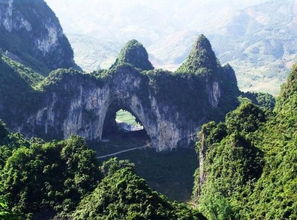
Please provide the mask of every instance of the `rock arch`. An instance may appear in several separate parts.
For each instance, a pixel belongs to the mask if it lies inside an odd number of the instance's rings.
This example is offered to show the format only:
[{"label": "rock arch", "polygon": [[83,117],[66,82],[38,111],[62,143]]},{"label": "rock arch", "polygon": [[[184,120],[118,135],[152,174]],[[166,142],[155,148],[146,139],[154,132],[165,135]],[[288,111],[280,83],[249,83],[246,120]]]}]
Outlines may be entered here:
[{"label": "rock arch", "polygon": [[[209,63],[217,63],[213,69],[207,69],[198,65],[202,63],[194,57],[200,58],[199,52],[201,49],[204,62],[208,63],[207,59],[216,59],[211,49],[203,47],[211,47],[209,43],[202,43],[198,40],[197,45],[183,66],[183,72],[173,73],[161,70],[153,70],[151,65],[147,59],[148,55],[144,48],[136,40],[125,47],[117,60],[110,70],[87,75],[75,70],[58,70],[54,72],[46,79],[41,87],[41,91],[36,92],[34,98],[35,102],[29,111],[24,108],[25,113],[21,121],[6,120],[10,127],[29,136],[37,136],[47,139],[63,139],[75,134],[84,137],[88,140],[101,140],[105,121],[108,112],[114,103],[129,110],[140,120],[152,142],[152,146],[158,151],[169,150],[180,146],[187,147],[194,141],[197,132],[202,124],[210,120],[221,120],[225,114],[237,105],[238,89],[234,72],[230,66],[223,67],[215,60]],[[191,71],[187,73],[187,64]],[[202,36],[202,41],[208,40]],[[211,50],[211,56],[206,55]],[[132,57],[141,54],[138,58]]]}]

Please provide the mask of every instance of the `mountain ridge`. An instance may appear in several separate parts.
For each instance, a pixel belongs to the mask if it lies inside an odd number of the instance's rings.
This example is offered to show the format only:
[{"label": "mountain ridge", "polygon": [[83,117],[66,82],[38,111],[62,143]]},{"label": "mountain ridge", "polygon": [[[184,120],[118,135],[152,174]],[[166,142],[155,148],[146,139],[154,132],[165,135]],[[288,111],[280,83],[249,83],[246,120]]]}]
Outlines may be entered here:
[{"label": "mountain ridge", "polygon": [[36,71],[46,75],[52,70],[58,68],[79,68],[75,63],[73,57],[73,51],[68,40],[64,34],[58,19],[54,13],[43,0],[38,0],[34,1],[28,0],[2,0],[0,6],[0,48],[5,54],[5,55],[18,62],[20,62],[32,68]]},{"label": "mountain ridge", "polygon": [[[200,55],[205,53],[206,47],[215,66],[211,68],[212,62],[194,62],[191,70],[179,73],[162,70],[155,70],[149,61],[145,48],[138,42],[134,40],[128,42],[121,52],[117,61],[109,70],[95,72],[88,74],[71,69],[59,69],[51,72],[48,76],[32,86],[17,72],[18,68],[10,68],[1,72],[4,75],[12,72],[17,81],[21,81],[25,89],[22,98],[14,93],[14,88],[9,88],[9,83],[5,83],[7,92],[15,102],[8,104],[9,99],[0,98],[0,116],[13,131],[20,131],[27,136],[38,136],[47,140],[53,138],[62,139],[74,134],[84,137],[89,141],[102,140],[103,130],[109,129],[104,124],[112,126],[114,122],[113,116],[121,108],[132,112],[142,124],[150,137],[154,148],[158,151],[172,149],[183,146],[191,147],[191,142],[195,139],[194,134],[205,121],[222,119],[227,112],[236,107],[239,94],[235,73],[230,66],[221,66],[217,61],[214,53],[208,40],[203,36],[198,39],[198,47],[193,47],[194,54],[190,55],[191,60],[200,60]],[[31,106],[17,107],[21,100]],[[189,94],[195,98],[195,102],[188,98]],[[76,120],[77,116],[81,120]]]},{"label": "mountain ridge", "polygon": [[211,122],[204,125],[200,133],[200,139],[197,144],[197,152],[199,152],[200,167],[196,172],[194,192],[193,198],[196,202],[197,206],[207,218],[214,219],[219,217],[223,219],[293,219],[297,216],[296,209],[297,205],[296,194],[297,185],[296,166],[297,155],[296,146],[297,141],[296,130],[297,120],[296,116],[297,108],[297,78],[296,65],[292,70],[286,82],[282,88],[273,111],[267,111],[254,105],[249,101],[245,101],[234,111],[228,113],[223,123],[217,123]]},{"label": "mountain ridge", "polygon": [[[121,21],[111,19],[108,30],[100,29],[100,33],[93,29],[93,22],[96,21],[104,28],[105,20],[98,21],[95,14],[93,20],[84,19],[85,23],[90,22],[86,32],[82,28],[79,37],[71,31],[80,30],[80,26],[70,28],[68,23],[71,19],[66,16],[61,18],[70,40],[73,44],[75,51],[82,51],[81,55],[77,54],[75,59],[88,71],[96,70],[99,66],[106,69],[113,63],[122,46],[128,39],[135,38],[141,40],[148,50],[152,62],[156,68],[163,68],[173,71],[177,69],[187,56],[191,49],[190,45],[199,33],[205,33],[212,42],[213,48],[222,64],[230,63],[237,73],[241,90],[245,91],[268,92],[274,95],[278,94],[280,86],[286,79],[288,73],[296,58],[296,22],[294,22],[296,15],[293,5],[297,4],[295,0],[271,1],[265,4],[259,3],[254,6],[236,9],[224,5],[218,9],[207,8],[207,13],[193,13],[194,8],[198,11],[204,9],[204,4],[199,5],[192,2],[182,8],[177,1],[171,7],[179,8],[180,12],[176,9],[170,19],[159,11],[140,4],[133,11],[139,19],[144,21],[143,25],[131,18],[124,21],[129,24],[127,29],[122,28]],[[68,13],[62,8],[56,8],[58,15]],[[123,9],[121,13],[128,17],[131,15]],[[144,24],[155,27],[151,29],[145,29]],[[103,10],[104,16],[109,17],[108,13]],[[113,25],[117,26],[117,31],[113,30]],[[192,19],[187,21],[189,13]],[[160,22],[156,22],[156,18],[160,18]],[[150,21],[152,14],[154,19]],[[86,41],[84,45],[81,40]],[[189,22],[183,23],[184,20]],[[112,6],[102,5],[108,7]]]}]

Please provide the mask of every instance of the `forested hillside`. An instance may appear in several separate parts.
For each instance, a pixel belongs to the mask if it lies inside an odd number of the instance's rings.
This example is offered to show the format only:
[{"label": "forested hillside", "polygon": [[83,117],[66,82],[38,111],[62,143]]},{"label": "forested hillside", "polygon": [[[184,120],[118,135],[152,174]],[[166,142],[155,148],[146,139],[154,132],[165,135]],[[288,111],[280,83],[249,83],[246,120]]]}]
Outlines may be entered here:
[{"label": "forested hillside", "polygon": [[134,171],[134,165],[126,161],[120,161],[112,159],[100,165],[97,160],[94,151],[90,150],[83,139],[75,136],[63,141],[55,141],[47,143],[40,139],[33,139],[29,140],[16,133],[10,133],[6,128],[4,123],[0,121],[0,219],[49,219],[57,215],[64,218],[85,219],[205,219],[202,215],[184,205],[168,201],[168,199],[149,188],[144,180],[137,176]]},{"label": "forested hillside", "polygon": [[193,198],[200,209],[209,219],[297,219],[297,166],[297,131],[297,70],[295,66],[288,79],[287,83],[283,86],[274,111],[264,110],[245,100],[238,109],[228,114],[224,123],[209,123],[204,125],[199,135],[200,140],[196,146],[199,153],[200,165],[196,173],[194,194]]},{"label": "forested hillside", "polygon": [[[80,9],[81,14],[93,17],[87,13],[93,10],[100,15],[100,21],[106,19],[122,27],[122,21],[145,24],[145,30],[130,25],[118,30],[116,36],[125,39],[121,34],[133,32],[140,34],[155,54],[163,54],[162,49],[174,44],[174,49],[167,52],[164,57],[149,59],[149,54],[143,45],[136,40],[130,40],[123,48],[109,69],[98,70],[88,73],[82,71],[73,61],[73,51],[55,15],[43,0],[0,0],[0,220],[178,220],[297,219],[297,64],[293,69],[277,98],[264,92],[240,91],[238,83],[244,88],[275,90],[275,82],[284,81],[286,69],[292,64],[297,52],[294,43],[297,0],[271,0],[261,5],[234,12],[220,7],[222,3],[213,5],[220,13],[215,16],[209,12],[209,3],[201,3],[201,11],[191,10],[191,6],[197,6],[197,1],[192,1],[182,10],[183,1],[170,2],[177,13],[159,14],[156,9],[145,10],[140,3],[127,11],[135,15],[137,22],[123,14],[112,20],[99,13],[95,8],[89,11]],[[198,34],[190,29],[197,26],[195,15],[205,10],[210,22],[206,29],[215,43],[223,63],[230,60],[240,71],[239,81],[233,68],[228,64],[221,64],[210,42],[204,35],[200,35],[190,51],[189,37]],[[130,118],[141,129],[123,129],[123,122],[116,119],[118,113],[129,113]],[[182,64],[173,72],[155,68],[151,63],[163,63],[171,59],[173,65]],[[102,35],[110,44],[103,49],[117,51],[118,44],[113,43],[113,33],[111,38]],[[159,17],[172,21],[174,37],[161,27],[170,26]],[[180,19],[180,14],[191,15],[185,27]],[[217,27],[220,32],[211,32],[217,16],[221,19]],[[80,17],[78,11],[70,24],[80,26],[80,22],[72,22]],[[79,46],[84,42],[85,33],[77,33],[78,39],[82,39]],[[120,12],[110,12],[108,8],[102,8],[114,17]],[[149,17],[161,25],[150,25]],[[170,9],[158,1],[157,7]],[[165,42],[159,39],[163,35],[169,40]],[[68,3],[74,4],[74,0],[62,0]],[[186,27],[188,31],[175,35]],[[223,17],[226,10],[232,15]],[[110,27],[97,27],[101,31]],[[84,28],[89,29],[85,21]],[[158,39],[155,45],[152,39]],[[101,6],[101,2],[94,4]],[[175,43],[182,41],[181,45]]]}]

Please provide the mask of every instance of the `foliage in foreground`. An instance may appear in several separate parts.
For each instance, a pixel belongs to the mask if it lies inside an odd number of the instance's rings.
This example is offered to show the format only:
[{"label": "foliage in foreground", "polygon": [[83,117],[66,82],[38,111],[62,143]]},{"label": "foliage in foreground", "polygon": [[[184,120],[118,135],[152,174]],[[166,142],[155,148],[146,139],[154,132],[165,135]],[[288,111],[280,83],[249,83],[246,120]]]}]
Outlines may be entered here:
[{"label": "foliage in foreground", "polygon": [[267,93],[263,93],[247,92],[243,92],[241,93],[242,97],[245,97],[249,99],[255,104],[264,108],[267,109],[273,110],[273,109],[275,106],[275,98],[271,95]]},{"label": "foliage in foreground", "polygon": [[4,123],[0,121],[0,196],[0,218],[9,219],[48,219],[57,215],[61,218],[90,219],[205,219],[201,214],[188,208],[184,205],[168,201],[165,197],[150,189],[144,180],[135,174],[134,165],[127,161],[120,161],[113,159],[106,162],[100,167],[93,151],[89,149],[83,139],[75,136],[63,141],[45,143],[39,139],[27,140],[20,135],[8,132]]},{"label": "foliage in foreground", "polygon": [[236,110],[228,115],[225,122],[217,124],[212,122],[204,126],[200,134],[201,139],[197,146],[203,159],[203,167],[196,171],[194,197],[201,211],[210,219],[297,219],[297,213],[297,128],[297,68],[295,68],[289,77],[288,82],[283,86],[281,94],[277,101],[274,112],[264,111],[250,103],[244,103]]},{"label": "foliage in foreground", "polygon": [[183,205],[169,202],[165,197],[161,196],[156,192],[151,190],[146,183],[145,180],[137,176],[134,171],[133,165],[127,162],[118,161],[114,159],[104,163],[101,169],[107,176],[99,184],[92,194],[84,198],[74,213],[74,219],[93,219],[163,219],[205,219],[198,213],[194,212]]},{"label": "foliage in foreground", "polygon": [[[25,215],[29,217],[34,213],[44,210],[52,210],[56,212],[60,212],[67,213],[75,208],[77,204],[83,196],[94,188],[99,179],[100,174],[94,152],[88,149],[84,140],[78,137],[73,137],[64,141],[41,144],[37,143],[31,143],[29,147],[22,146],[12,151],[11,156],[5,161],[5,165],[1,171],[1,193],[7,202],[7,204],[11,211],[20,215]],[[1,149],[6,147],[2,145]]]}]

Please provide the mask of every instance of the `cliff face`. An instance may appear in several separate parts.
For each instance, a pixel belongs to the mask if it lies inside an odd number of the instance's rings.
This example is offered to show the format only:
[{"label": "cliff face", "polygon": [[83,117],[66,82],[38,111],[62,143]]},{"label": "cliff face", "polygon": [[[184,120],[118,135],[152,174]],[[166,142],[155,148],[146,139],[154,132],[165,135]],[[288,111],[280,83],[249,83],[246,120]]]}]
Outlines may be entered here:
[{"label": "cliff face", "polygon": [[4,51],[6,55],[15,60],[29,66],[45,75],[51,70],[58,68],[78,68],[74,62],[73,57],[73,51],[67,39],[64,34],[60,24],[56,16],[43,0],[1,0],[0,5],[0,48]]},{"label": "cliff face", "polygon": [[[237,104],[236,99],[238,89],[236,82],[236,78],[232,69],[218,66],[215,71],[206,74],[186,73],[173,73],[160,70],[147,70],[150,63],[147,56],[142,56],[130,63],[128,58],[118,59],[110,70],[92,74],[83,74],[79,71],[62,69],[53,72],[39,85],[39,89],[30,94],[30,99],[34,101],[30,105],[30,111],[24,106],[13,107],[23,113],[19,115],[11,115],[8,119],[4,109],[0,116],[12,129],[20,132],[28,136],[37,136],[47,139],[63,139],[75,134],[82,136],[89,140],[101,140],[103,131],[114,123],[114,115],[120,109],[128,110],[141,122],[151,140],[153,147],[159,151],[171,149],[178,147],[187,147],[195,141],[195,135],[202,124],[210,120],[218,120]],[[127,54],[132,57],[140,53],[145,55],[146,51],[138,42],[132,46],[129,42],[130,47],[125,47],[120,55]]]}]

